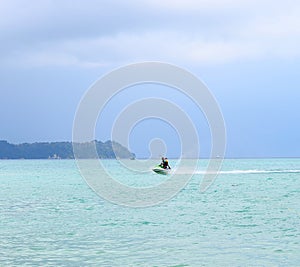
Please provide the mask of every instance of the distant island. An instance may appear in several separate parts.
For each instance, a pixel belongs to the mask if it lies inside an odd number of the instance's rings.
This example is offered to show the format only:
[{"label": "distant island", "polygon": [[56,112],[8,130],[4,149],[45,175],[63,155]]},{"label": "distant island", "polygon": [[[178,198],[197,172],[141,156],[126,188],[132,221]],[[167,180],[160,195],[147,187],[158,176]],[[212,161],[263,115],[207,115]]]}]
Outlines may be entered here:
[{"label": "distant island", "polygon": [[[74,156],[72,142],[37,142],[33,143],[11,144],[4,140],[0,140],[0,159],[74,159]],[[101,142],[101,141],[94,140],[94,141],[84,143],[76,144],[83,147],[92,145],[94,142],[99,158],[107,159],[122,158],[135,159],[135,154],[130,152],[127,148],[116,142],[112,141]],[[90,153],[86,153],[80,158],[95,158]]]}]

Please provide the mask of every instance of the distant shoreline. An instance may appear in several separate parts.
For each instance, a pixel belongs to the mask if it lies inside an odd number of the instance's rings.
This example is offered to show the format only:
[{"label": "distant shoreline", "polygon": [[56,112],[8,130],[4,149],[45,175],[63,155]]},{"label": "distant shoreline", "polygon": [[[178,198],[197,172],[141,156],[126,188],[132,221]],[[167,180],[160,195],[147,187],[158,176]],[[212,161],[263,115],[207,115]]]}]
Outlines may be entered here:
[{"label": "distant shoreline", "polygon": [[[13,144],[9,143],[5,140],[0,140],[0,159],[3,160],[30,159],[74,159],[73,144],[72,142],[39,142],[31,143]],[[126,148],[120,144],[114,141],[108,141],[104,142],[93,140],[93,141],[82,143],[76,143],[76,147],[81,152],[76,155],[83,159],[89,159],[96,158],[94,154],[95,153],[91,153],[91,147],[96,147],[97,158],[106,159],[125,158],[131,159],[135,159],[135,154],[131,152]]]}]

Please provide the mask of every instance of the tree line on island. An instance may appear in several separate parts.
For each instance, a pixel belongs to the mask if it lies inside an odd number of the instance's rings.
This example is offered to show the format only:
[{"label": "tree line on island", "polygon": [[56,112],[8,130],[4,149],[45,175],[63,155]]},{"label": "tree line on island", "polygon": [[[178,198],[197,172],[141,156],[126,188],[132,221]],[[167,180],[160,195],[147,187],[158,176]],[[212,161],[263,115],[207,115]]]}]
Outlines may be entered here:
[{"label": "tree line on island", "polygon": [[[0,141],[0,159],[74,159],[74,155],[72,142],[37,142],[33,143],[11,144],[4,140]],[[94,141],[82,143],[76,143],[76,147],[80,149],[85,152],[80,154],[80,158],[87,158],[85,159],[95,158],[94,153],[90,153],[89,149],[84,148],[91,147],[96,147],[97,154],[97,158],[109,159],[122,158],[135,159],[135,154],[131,152],[126,148],[120,144],[114,141],[109,141],[103,142],[95,140]]]}]

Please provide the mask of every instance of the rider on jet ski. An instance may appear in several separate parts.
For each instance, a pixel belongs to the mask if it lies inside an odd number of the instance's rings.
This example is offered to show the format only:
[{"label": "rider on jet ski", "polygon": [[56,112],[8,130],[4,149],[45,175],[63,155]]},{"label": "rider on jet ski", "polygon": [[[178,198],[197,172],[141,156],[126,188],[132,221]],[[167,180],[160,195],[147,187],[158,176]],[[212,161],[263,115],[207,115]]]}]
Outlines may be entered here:
[{"label": "rider on jet ski", "polygon": [[168,158],[166,158],[162,157],[162,161],[160,165],[159,166],[165,169],[171,169],[171,167],[170,167],[168,162]]}]

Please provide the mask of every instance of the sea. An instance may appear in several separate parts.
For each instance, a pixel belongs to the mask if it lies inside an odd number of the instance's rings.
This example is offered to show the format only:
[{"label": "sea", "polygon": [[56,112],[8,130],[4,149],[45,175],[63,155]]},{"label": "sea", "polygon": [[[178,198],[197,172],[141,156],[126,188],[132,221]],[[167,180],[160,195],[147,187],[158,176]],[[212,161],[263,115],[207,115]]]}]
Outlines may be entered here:
[{"label": "sea", "polygon": [[[171,198],[153,206],[135,208],[113,203],[97,194],[87,183],[80,173],[75,160],[0,160],[0,266],[164,266],[176,267],[191,266],[300,266],[300,159],[277,159],[224,159],[221,171],[211,186],[204,193],[198,189],[208,160],[199,160],[199,165],[184,188]],[[151,169],[132,176],[130,171],[122,173],[121,182],[129,185],[146,186],[162,182],[167,176],[155,174]],[[117,160],[103,160],[106,167],[113,172],[119,168]],[[176,165],[171,158],[170,165]]]}]

